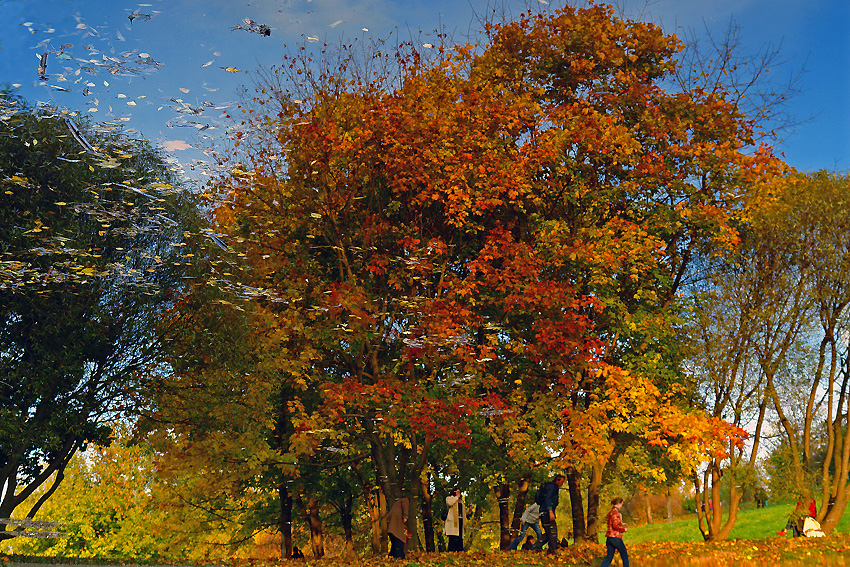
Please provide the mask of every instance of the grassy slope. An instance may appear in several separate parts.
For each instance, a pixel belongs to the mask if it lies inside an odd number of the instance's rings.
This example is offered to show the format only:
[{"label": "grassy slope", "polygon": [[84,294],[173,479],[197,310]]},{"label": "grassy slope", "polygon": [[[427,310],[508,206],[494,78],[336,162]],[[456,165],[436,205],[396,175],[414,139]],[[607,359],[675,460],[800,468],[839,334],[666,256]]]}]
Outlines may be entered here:
[{"label": "grassy slope", "polygon": [[[736,523],[730,535],[730,539],[766,539],[779,537],[776,532],[784,527],[788,517],[795,507],[795,501],[779,502],[762,509],[750,508],[739,510]],[[702,537],[698,528],[696,516],[674,520],[671,526],[665,518],[650,525],[638,526],[631,525],[626,538],[631,543],[654,542],[702,542]],[[850,516],[846,513],[838,525],[837,532],[843,534],[850,533]]]}]

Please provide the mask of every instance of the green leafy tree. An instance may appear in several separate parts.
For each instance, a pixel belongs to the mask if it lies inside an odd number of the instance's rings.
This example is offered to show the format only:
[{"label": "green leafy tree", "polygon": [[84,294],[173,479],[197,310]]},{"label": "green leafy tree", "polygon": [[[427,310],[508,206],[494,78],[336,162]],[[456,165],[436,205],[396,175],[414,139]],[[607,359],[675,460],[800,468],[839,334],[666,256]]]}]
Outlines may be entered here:
[{"label": "green leafy tree", "polygon": [[[64,471],[74,454],[91,443],[107,443],[110,432],[107,422],[124,408],[130,388],[146,373],[157,371],[160,344],[154,325],[181,280],[188,259],[181,253],[184,230],[197,230],[197,213],[190,200],[178,190],[163,157],[145,143],[134,141],[107,126],[98,131],[77,124],[78,116],[33,108],[8,93],[0,93],[5,118],[0,125],[0,374],[0,482],[4,488],[0,502],[0,517],[9,517],[42,485],[50,480],[50,487],[20,515],[32,518],[61,483]],[[2,539],[14,536],[12,531],[0,532]]]},{"label": "green leafy tree", "polygon": [[[167,510],[157,505],[157,486],[155,474],[155,455],[147,448],[141,445],[125,446],[130,437],[128,424],[124,423],[112,424],[113,436],[108,445],[90,447],[87,451],[76,454],[65,471],[65,478],[51,499],[44,504],[41,510],[45,517],[66,525],[67,537],[57,539],[17,538],[12,542],[12,548],[17,554],[120,559],[131,557],[143,560],[154,560],[168,555],[169,542],[167,538],[158,538],[156,526],[162,523]],[[30,500],[38,498],[37,491]]]}]

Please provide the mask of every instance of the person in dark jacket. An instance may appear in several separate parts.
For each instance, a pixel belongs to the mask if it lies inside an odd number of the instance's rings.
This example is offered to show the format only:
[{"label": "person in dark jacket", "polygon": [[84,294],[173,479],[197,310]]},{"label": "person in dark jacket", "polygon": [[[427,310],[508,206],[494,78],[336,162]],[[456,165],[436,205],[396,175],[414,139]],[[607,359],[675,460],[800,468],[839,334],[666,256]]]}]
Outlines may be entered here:
[{"label": "person in dark jacket", "polygon": [[[552,481],[548,482],[541,487],[542,497],[540,504],[540,518],[542,522],[546,540],[548,541],[548,549],[547,554],[555,554],[559,546],[559,542],[555,511],[559,502],[559,491],[565,480],[565,476],[561,474],[557,474]],[[543,542],[539,542],[538,546],[542,547]]]}]

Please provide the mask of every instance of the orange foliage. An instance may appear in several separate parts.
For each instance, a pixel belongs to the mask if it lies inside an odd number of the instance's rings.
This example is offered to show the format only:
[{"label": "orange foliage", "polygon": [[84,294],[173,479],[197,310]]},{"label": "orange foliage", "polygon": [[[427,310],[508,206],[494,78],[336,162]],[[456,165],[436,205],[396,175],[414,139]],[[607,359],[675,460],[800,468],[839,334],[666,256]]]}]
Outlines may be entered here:
[{"label": "orange foliage", "polygon": [[402,446],[416,453],[439,439],[463,447],[474,422],[486,427],[514,453],[533,461],[556,450],[565,465],[605,461],[619,432],[667,447],[677,460],[692,460],[702,447],[715,452],[744,433],[701,416],[676,400],[681,377],[672,343],[682,277],[694,257],[737,242],[729,219],[741,209],[741,198],[781,166],[766,147],[752,154],[752,124],[720,93],[696,89],[670,93],[659,84],[674,69],[679,43],[654,25],[617,19],[609,6],[593,5],[489,27],[489,45],[445,50],[431,62],[412,51],[399,53],[397,87],[360,75],[345,65],[314,74],[292,60],[293,92],[310,85],[298,101],[285,89],[273,91],[281,112],[250,114],[235,158],[250,165],[220,182],[224,200],[217,218],[244,250],[251,272],[247,283],[274,290],[279,300],[267,306],[285,333],[298,333],[313,352],[302,368],[321,389],[321,401],[312,408],[304,406],[298,435],[312,435],[304,451],[338,440],[368,442],[374,453]]}]

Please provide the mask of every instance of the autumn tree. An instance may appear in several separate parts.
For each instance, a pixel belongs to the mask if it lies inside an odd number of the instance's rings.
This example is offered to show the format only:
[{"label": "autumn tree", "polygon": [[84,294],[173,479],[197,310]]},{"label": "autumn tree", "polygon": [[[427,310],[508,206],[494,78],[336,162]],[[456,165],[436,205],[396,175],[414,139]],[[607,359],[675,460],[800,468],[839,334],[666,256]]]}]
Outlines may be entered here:
[{"label": "autumn tree", "polygon": [[[227,253],[208,251],[204,259],[212,264],[194,284],[185,287],[161,318],[159,327],[167,343],[162,356],[167,370],[151,376],[139,387],[135,436],[157,449],[157,471],[168,505],[175,511],[173,531],[192,541],[194,533],[215,532],[223,535],[217,546],[233,550],[270,528],[281,533],[281,553],[287,558],[292,552],[293,495],[292,483],[297,474],[296,462],[288,456],[289,438],[293,431],[289,414],[286,373],[274,364],[268,349],[286,348],[276,340],[276,334],[233,288],[224,289],[215,276],[225,279],[232,267]],[[194,510],[187,519],[182,511],[187,505]]]},{"label": "autumn tree", "polygon": [[[725,472],[716,462],[706,472],[703,488],[711,490],[715,511],[707,526],[707,537],[721,537],[727,533],[741,495],[738,486],[753,477],[753,463],[767,420],[776,419],[783,440],[774,457],[787,459],[787,483],[797,495],[808,495],[817,484],[823,487],[821,517],[829,531],[844,511],[840,506],[842,456],[835,449],[842,446],[842,413],[846,395],[842,378],[842,328],[847,302],[843,281],[847,252],[838,228],[845,223],[846,177],[822,172],[807,174],[791,172],[759,191],[748,204],[739,226],[741,241],[737,251],[712,267],[706,291],[699,296],[699,343],[693,369],[702,379],[707,398],[712,400],[714,412],[744,427],[748,421],[755,434],[749,457],[734,454]],[[730,483],[730,516],[722,527],[717,504],[720,474],[729,471],[741,482]],[[817,447],[818,430],[824,431],[822,447]]]},{"label": "autumn tree", "polygon": [[[186,261],[179,246],[184,230],[196,230],[197,211],[178,187],[162,156],[144,142],[132,140],[119,131],[88,129],[75,114],[33,108],[8,93],[0,93],[5,116],[0,128],[0,247],[3,253],[0,288],[0,476],[4,488],[0,500],[0,517],[9,517],[45,482],[50,486],[19,515],[32,518],[60,484],[66,467],[75,453],[91,443],[106,443],[110,434],[109,420],[123,408],[130,388],[158,359],[160,343],[153,329],[159,313],[181,281],[180,271]],[[13,531],[0,532],[0,540],[15,536]]]},{"label": "autumn tree", "polygon": [[[590,475],[587,516],[574,515],[574,529],[595,539],[599,488],[608,464],[631,441],[651,431],[633,418],[660,402],[652,387],[670,392],[688,386],[679,370],[682,355],[676,335],[681,307],[676,300],[694,260],[734,243],[736,237],[729,223],[742,195],[753,191],[753,183],[777,166],[766,147],[752,159],[742,153],[754,144],[752,121],[723,94],[723,87],[681,82],[680,92],[669,93],[658,86],[678,71],[674,55],[681,45],[651,25],[614,19],[605,7],[593,7],[587,11],[566,11],[553,19],[531,18],[498,29],[488,54],[497,73],[516,78],[513,88],[536,89],[535,99],[545,111],[546,129],[538,144],[543,174],[540,194],[549,197],[547,204],[556,213],[547,240],[548,250],[564,249],[549,262],[580,283],[581,290],[605,308],[592,311],[594,334],[602,340],[600,372],[585,372],[572,391],[569,414],[585,419],[566,431],[594,431],[598,437],[561,447],[579,449],[575,454],[565,453],[571,487],[578,485],[577,473],[584,468]],[[629,371],[631,392],[649,392],[643,400],[628,398],[630,421],[613,420],[618,380],[605,380],[609,376]],[[589,446],[598,448],[595,452],[581,454]],[[647,380],[647,389],[633,387]]]},{"label": "autumn tree", "polygon": [[[847,222],[846,206],[850,184],[847,176],[822,172],[792,175],[775,192],[768,219],[771,237],[762,239],[763,246],[771,250],[780,250],[776,242],[787,243],[781,249],[787,251],[779,273],[796,275],[794,287],[780,286],[775,293],[785,295],[788,306],[797,304],[796,310],[784,309],[786,329],[783,340],[775,342],[779,348],[792,341],[787,350],[806,343],[812,335],[812,323],[817,321],[816,363],[793,376],[795,395],[783,396],[779,385],[768,382],[768,394],[790,454],[795,485],[798,493],[807,494],[815,478],[822,487],[822,505],[818,515],[826,532],[831,532],[845,511],[848,500],[846,477],[850,453],[846,439],[847,371],[843,356],[846,346],[845,331],[850,288],[846,284],[850,255],[842,232]],[[816,434],[825,422],[826,445],[822,460],[814,458]],[[763,339],[759,356],[769,352]],[[794,324],[798,328],[797,335],[789,336]]]},{"label": "autumn tree", "polygon": [[[765,379],[752,345],[756,335],[759,307],[753,296],[759,293],[759,284],[741,260],[748,255],[742,251],[738,254],[727,254],[719,261],[715,260],[706,281],[708,288],[695,295],[695,309],[687,333],[693,340],[687,364],[698,383],[706,410],[716,417],[725,419],[738,426],[753,431],[748,455],[731,447],[727,455],[717,455],[708,462],[701,477],[694,474],[698,505],[697,511],[699,526],[705,540],[721,540],[726,538],[735,524],[738,507],[748,480],[754,477],[756,460],[766,423],[768,404]],[[731,476],[736,480],[727,483],[732,493],[722,495],[720,478]],[[744,235],[741,250],[748,248],[748,237]],[[727,514],[725,521],[721,518],[724,510]],[[721,507],[721,501],[728,503]]]},{"label": "autumn tree", "polygon": [[694,467],[703,449],[722,452],[741,441],[741,430],[688,409],[675,334],[679,313],[678,292],[694,258],[735,242],[728,218],[739,197],[775,168],[769,148],[755,149],[751,122],[720,93],[696,87],[668,93],[659,83],[676,69],[677,41],[653,25],[616,18],[607,6],[530,16],[489,28],[486,46],[439,46],[431,56],[404,45],[389,76],[379,64],[354,66],[344,55],[318,70],[300,54],[264,74],[229,159],[230,174],[219,181],[218,221],[247,259],[246,283],[275,291],[276,299],[263,305],[283,334],[300,337],[302,350],[281,354],[298,360],[306,381],[319,387],[323,402],[298,416],[295,439],[305,454],[340,436],[367,447],[387,499],[417,494],[432,444],[465,447],[478,423],[514,454],[557,455],[556,465],[590,477],[587,508],[575,522],[592,539],[597,536],[599,496],[606,469],[628,443],[655,443],[672,459]]},{"label": "autumn tree", "polygon": [[[87,451],[75,454],[65,472],[65,478],[51,499],[44,504],[41,512],[52,521],[65,524],[68,537],[56,539],[38,538],[16,538],[12,544],[15,552],[30,555],[49,555],[69,557],[110,557],[114,558],[135,557],[148,560],[170,556],[169,537],[157,529],[167,511],[156,505],[156,480],[153,455],[148,448],[138,444],[131,446],[124,445],[130,439],[128,423],[111,423],[113,433],[108,445],[90,447]],[[38,491],[30,499],[37,499]],[[179,553],[170,557],[181,557]]]}]

